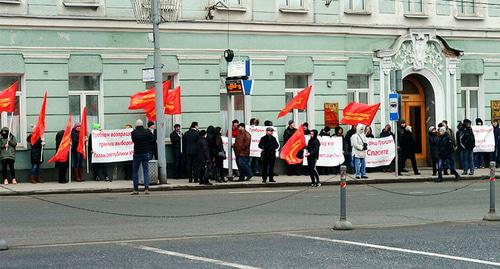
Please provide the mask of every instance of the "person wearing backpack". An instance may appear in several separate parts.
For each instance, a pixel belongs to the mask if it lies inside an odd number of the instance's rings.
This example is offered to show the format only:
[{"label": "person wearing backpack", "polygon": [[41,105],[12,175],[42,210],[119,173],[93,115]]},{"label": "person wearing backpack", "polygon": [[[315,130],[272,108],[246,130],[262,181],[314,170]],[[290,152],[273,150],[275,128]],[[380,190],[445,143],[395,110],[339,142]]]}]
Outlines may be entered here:
[{"label": "person wearing backpack", "polygon": [[461,178],[454,167],[454,162],[452,156],[454,152],[454,144],[447,131],[445,127],[440,127],[439,132],[439,140],[438,144],[439,152],[438,173],[438,177],[436,182],[442,182],[443,180],[442,175],[445,162],[446,166],[455,177],[456,182]]},{"label": "person wearing backpack", "polygon": [[468,118],[463,121],[463,126],[459,138],[460,146],[463,150],[462,149],[463,159],[463,171],[462,175],[466,175],[468,171],[470,175],[474,175],[474,169],[475,169],[474,165],[473,150],[475,147],[475,139],[473,131],[471,127],[471,122]]}]

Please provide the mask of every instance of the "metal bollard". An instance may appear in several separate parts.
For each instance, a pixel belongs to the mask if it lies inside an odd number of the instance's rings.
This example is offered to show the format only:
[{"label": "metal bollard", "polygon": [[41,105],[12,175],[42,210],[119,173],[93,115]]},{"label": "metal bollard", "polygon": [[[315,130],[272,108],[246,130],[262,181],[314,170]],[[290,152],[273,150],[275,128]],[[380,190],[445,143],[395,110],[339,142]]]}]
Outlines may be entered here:
[{"label": "metal bollard", "polygon": [[0,251],[6,250],[10,249],[9,248],[6,241],[1,239],[0,240]]},{"label": "metal bollard", "polygon": [[483,220],[490,221],[500,221],[500,216],[496,213],[495,204],[495,184],[496,180],[495,176],[496,176],[495,172],[496,166],[496,162],[492,161],[494,162],[490,162],[490,180],[489,178],[490,184],[490,208],[488,213],[484,216]]},{"label": "metal bollard", "polygon": [[353,226],[351,222],[347,221],[346,206],[346,189],[347,185],[346,180],[346,172],[347,168],[344,164],[340,169],[340,220],[336,222],[333,228],[335,230],[352,230]]}]

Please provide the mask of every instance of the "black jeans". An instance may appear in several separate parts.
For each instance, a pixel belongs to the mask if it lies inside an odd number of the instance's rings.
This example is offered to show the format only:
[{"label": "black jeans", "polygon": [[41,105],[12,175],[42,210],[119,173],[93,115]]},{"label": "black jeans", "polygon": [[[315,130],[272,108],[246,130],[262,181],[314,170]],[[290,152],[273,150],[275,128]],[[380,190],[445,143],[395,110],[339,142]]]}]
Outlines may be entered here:
[{"label": "black jeans", "polygon": [[436,175],[438,166],[439,159],[437,158],[432,158],[432,169],[433,175]]},{"label": "black jeans", "polygon": [[318,160],[309,158],[307,159],[308,163],[308,167],[309,175],[311,179],[311,183],[314,184],[319,184],[319,175],[316,169],[316,163],[317,161]]},{"label": "black jeans", "polygon": [[264,155],[263,158],[262,173],[262,177],[263,181],[267,181],[268,176],[270,181],[271,181],[275,180],[273,179],[274,175],[274,170],[275,162],[276,158],[274,154],[269,154],[271,155]]},{"label": "black jeans", "polygon": [[174,161],[173,168],[173,177],[174,179],[178,179],[181,178],[182,172],[182,155],[180,151],[180,149],[175,149],[174,147],[173,152],[173,163]]},{"label": "black jeans", "polygon": [[67,171],[67,167],[59,167],[57,168],[58,172],[58,182],[61,183],[67,183],[66,175]]},{"label": "black jeans", "polygon": [[194,177],[194,181],[197,182],[198,180],[198,172],[197,174],[198,168],[196,167],[197,163],[197,155],[189,154],[187,154],[186,157],[187,174],[189,179],[189,182],[192,182]]},{"label": "black jeans", "polygon": [[405,165],[404,165],[407,159],[410,159],[412,165],[413,171],[415,174],[418,173],[418,170],[416,162],[415,154],[407,154],[409,155],[401,156],[403,157],[399,159],[399,166],[400,168],[398,172],[401,173],[402,169],[404,169]]},{"label": "black jeans", "polygon": [[15,173],[14,164],[15,160],[11,159],[5,159],[1,161],[2,165],[2,171],[3,177],[4,179],[8,179],[7,167],[8,169],[9,167],[11,179],[15,179],[16,178]]}]

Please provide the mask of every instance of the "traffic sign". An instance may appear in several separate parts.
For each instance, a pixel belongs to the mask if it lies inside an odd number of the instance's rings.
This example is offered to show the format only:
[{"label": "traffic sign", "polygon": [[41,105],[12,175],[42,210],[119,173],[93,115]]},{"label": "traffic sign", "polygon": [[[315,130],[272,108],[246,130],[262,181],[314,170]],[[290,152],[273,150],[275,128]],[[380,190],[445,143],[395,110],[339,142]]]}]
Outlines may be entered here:
[{"label": "traffic sign", "polygon": [[389,111],[390,121],[398,121],[399,119],[399,95],[396,93],[390,93],[389,96]]}]

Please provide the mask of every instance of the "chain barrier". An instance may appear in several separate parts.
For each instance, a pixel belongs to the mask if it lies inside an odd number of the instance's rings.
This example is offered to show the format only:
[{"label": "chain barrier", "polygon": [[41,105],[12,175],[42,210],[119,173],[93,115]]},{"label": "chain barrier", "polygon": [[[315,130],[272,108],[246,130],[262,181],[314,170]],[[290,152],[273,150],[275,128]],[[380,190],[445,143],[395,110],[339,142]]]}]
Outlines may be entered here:
[{"label": "chain barrier", "polygon": [[[304,189],[297,192],[292,193],[279,198],[256,204],[239,208],[225,210],[221,211],[205,213],[196,214],[176,215],[152,215],[140,214],[124,213],[102,210],[95,209],[76,206],[54,201],[33,195],[23,195],[30,198],[51,204],[73,209],[83,211],[94,213],[117,216],[126,217],[148,218],[161,219],[171,219],[190,218],[221,215],[248,210],[259,207],[282,201],[306,192],[312,188],[308,187]],[[0,187],[11,192],[15,193],[19,193],[19,192],[7,187],[0,185]],[[322,182],[328,182],[336,178],[339,175],[335,175]]]}]

